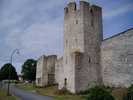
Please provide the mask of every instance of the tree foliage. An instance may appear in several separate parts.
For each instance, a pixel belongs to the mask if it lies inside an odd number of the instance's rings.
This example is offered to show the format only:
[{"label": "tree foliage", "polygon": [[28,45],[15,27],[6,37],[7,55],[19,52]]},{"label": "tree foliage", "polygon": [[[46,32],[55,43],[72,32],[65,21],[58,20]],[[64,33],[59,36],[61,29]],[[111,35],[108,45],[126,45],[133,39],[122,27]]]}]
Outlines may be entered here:
[{"label": "tree foliage", "polygon": [[37,61],[33,59],[30,59],[26,60],[22,66],[22,71],[23,79],[26,80],[31,81],[35,81],[36,77],[36,69]]},{"label": "tree foliage", "polygon": [[0,81],[2,81],[3,80],[3,76],[1,70],[0,71]]},{"label": "tree foliage", "polygon": [[9,79],[9,76],[11,80],[18,80],[18,77],[15,67],[9,63],[8,63],[4,65],[3,66],[0,70],[0,80],[5,80]]}]

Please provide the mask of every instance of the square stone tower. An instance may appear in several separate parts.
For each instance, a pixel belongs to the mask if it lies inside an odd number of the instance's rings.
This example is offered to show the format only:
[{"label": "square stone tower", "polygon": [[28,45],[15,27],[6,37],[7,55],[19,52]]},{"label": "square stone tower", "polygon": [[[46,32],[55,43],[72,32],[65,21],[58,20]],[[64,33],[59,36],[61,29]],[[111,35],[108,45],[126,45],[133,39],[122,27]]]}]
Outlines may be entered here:
[{"label": "square stone tower", "polygon": [[36,85],[40,87],[44,87],[48,85],[51,85],[55,84],[55,64],[57,60],[57,56],[55,55],[53,55],[47,56],[44,55],[40,57],[37,62],[36,78]]},{"label": "square stone tower", "polygon": [[90,6],[90,5],[88,2],[84,1],[80,1],[79,9],[77,9],[77,7],[76,2],[72,1],[71,1],[64,10],[64,46],[63,65],[63,69],[64,69],[62,82],[59,82],[59,87],[60,89],[65,87],[68,90],[73,93],[76,93],[87,89],[89,86],[102,84],[101,68],[100,59],[100,49],[101,43],[103,39],[102,24],[102,9],[99,7],[95,5]]}]

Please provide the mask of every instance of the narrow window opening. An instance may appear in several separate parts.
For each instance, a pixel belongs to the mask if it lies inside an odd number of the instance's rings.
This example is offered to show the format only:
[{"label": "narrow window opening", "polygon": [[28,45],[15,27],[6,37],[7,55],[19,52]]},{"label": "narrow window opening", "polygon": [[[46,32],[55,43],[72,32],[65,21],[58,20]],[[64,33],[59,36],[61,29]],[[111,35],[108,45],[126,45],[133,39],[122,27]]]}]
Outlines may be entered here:
[{"label": "narrow window opening", "polygon": [[39,85],[41,82],[41,78],[38,78],[37,80]]},{"label": "narrow window opening", "polygon": [[80,53],[76,53],[75,57],[75,61],[76,65],[80,65],[81,59],[81,54]]},{"label": "narrow window opening", "polygon": [[91,16],[91,25],[93,28],[94,24],[94,14],[92,9],[90,10]]},{"label": "narrow window opening", "polygon": [[67,85],[67,78],[65,78],[64,81],[64,86],[66,89]]},{"label": "narrow window opening", "polygon": [[68,44],[68,40],[66,40],[66,47]]},{"label": "narrow window opening", "polygon": [[67,63],[67,56],[66,58],[66,65]]},{"label": "narrow window opening", "polygon": [[78,24],[78,20],[76,20],[76,24]]},{"label": "narrow window opening", "polygon": [[75,38],[76,47],[78,44],[78,40],[79,39]]},{"label": "narrow window opening", "polygon": [[89,56],[88,61],[90,64],[91,62],[91,60]]}]

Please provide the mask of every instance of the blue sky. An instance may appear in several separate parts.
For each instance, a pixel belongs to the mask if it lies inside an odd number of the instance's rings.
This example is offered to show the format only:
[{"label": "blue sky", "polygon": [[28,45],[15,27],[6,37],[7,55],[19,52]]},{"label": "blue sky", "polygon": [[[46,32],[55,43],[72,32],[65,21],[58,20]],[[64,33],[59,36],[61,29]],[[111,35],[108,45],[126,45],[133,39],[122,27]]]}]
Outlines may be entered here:
[{"label": "blue sky", "polygon": [[[62,55],[63,51],[63,26],[64,8],[70,0],[0,0],[0,46],[1,44],[0,51],[0,66],[1,66],[5,63],[9,62],[10,56],[12,51],[17,48],[20,49],[20,55],[14,55],[13,59],[13,63],[19,73],[20,73],[21,67],[21,66],[26,59],[31,58],[37,59],[40,56],[44,54],[48,55],[49,54],[53,54]],[[106,38],[126,30],[133,27],[133,0],[88,0],[91,4],[95,4],[101,6],[103,9],[103,28],[104,38]],[[76,0],[77,2],[80,0]]]}]

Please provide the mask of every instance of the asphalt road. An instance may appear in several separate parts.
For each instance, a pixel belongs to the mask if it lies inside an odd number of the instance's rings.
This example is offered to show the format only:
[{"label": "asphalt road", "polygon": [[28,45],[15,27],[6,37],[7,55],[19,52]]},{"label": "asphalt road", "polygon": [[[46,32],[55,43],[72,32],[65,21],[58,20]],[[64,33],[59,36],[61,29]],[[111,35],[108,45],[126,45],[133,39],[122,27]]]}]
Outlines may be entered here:
[{"label": "asphalt road", "polygon": [[10,93],[19,98],[19,100],[55,100],[53,98],[45,96],[38,95],[38,94],[25,91],[18,88],[13,85],[11,85],[10,88]]}]

